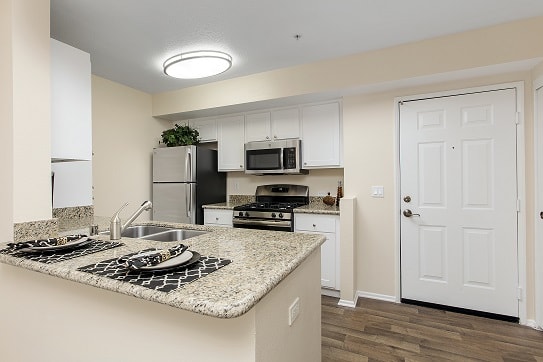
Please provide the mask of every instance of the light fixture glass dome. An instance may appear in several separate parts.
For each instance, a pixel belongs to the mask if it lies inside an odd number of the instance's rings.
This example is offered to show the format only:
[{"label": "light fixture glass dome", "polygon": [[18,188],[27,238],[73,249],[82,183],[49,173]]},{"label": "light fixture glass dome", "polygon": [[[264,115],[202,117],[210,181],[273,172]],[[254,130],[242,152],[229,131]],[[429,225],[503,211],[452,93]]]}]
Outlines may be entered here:
[{"label": "light fixture glass dome", "polygon": [[219,74],[224,72],[230,68],[232,63],[232,57],[226,53],[215,51],[194,51],[176,55],[166,60],[163,65],[164,69],[164,73],[172,77],[184,79],[194,79],[207,77]]}]

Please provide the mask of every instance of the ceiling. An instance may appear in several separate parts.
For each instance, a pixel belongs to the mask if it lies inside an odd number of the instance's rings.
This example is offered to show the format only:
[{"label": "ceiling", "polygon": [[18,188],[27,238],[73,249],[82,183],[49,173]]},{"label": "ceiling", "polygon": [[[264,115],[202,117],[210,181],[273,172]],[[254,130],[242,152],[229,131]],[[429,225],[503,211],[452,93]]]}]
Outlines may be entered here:
[{"label": "ceiling", "polygon": [[[152,94],[338,57],[516,20],[543,15],[543,0],[373,0],[279,0],[269,1],[247,0],[153,0],[51,0],[51,37],[90,53],[93,74]],[[163,61],[177,53],[204,49],[224,51],[233,57],[233,67],[223,74],[198,80],[183,80],[170,78],[162,72]]]}]

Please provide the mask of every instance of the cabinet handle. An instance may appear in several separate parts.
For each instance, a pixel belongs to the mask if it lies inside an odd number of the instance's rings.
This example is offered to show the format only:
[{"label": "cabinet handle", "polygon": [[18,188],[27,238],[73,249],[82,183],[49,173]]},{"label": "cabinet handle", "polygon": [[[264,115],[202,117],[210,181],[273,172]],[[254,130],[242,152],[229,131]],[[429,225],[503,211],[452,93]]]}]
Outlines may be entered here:
[{"label": "cabinet handle", "polygon": [[243,168],[242,164],[241,166],[240,164],[240,168]]},{"label": "cabinet handle", "polygon": [[214,219],[217,221],[220,219],[217,217]]},{"label": "cabinet handle", "polygon": [[311,225],[313,226],[314,229],[316,226],[316,224]]},{"label": "cabinet handle", "polygon": [[277,136],[275,135],[272,137],[275,139],[277,139]]},{"label": "cabinet handle", "polygon": [[271,138],[268,136],[266,136],[266,140],[269,140]]}]

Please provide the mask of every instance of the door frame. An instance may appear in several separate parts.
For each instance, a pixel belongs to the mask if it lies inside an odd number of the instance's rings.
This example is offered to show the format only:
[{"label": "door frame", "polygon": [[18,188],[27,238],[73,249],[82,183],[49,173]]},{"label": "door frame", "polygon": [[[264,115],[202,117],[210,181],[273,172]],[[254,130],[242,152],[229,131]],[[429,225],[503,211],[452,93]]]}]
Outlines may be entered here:
[{"label": "door frame", "polygon": [[400,159],[399,155],[400,145],[400,114],[399,110],[400,102],[418,100],[430,98],[449,96],[506,89],[515,89],[518,123],[516,139],[517,143],[517,196],[519,200],[519,211],[517,215],[518,231],[517,247],[518,253],[518,266],[519,306],[519,322],[524,325],[527,323],[526,316],[526,224],[527,217],[526,208],[526,186],[525,171],[526,167],[525,146],[524,85],[523,81],[476,87],[443,91],[439,92],[398,97],[394,98],[395,127],[394,154],[395,159],[394,176],[395,199],[394,204],[395,219],[394,223],[396,244],[395,249],[395,299],[399,304],[401,297],[401,267],[400,252],[401,248],[400,241],[401,204]]},{"label": "door frame", "polygon": [[[543,204],[540,203],[539,198],[535,197],[535,220],[534,224],[535,248],[535,258],[534,262],[535,278],[535,322],[537,328],[543,329],[543,237],[542,228],[537,225],[542,222],[539,216],[539,212],[543,209]],[[543,159],[538,155],[543,155],[543,114],[538,113],[538,107],[543,107],[543,104],[539,104],[538,91],[543,93],[543,76],[535,79],[533,83],[534,101],[534,171],[535,180],[534,183],[535,187],[534,191],[537,196],[537,190],[543,190]]]}]

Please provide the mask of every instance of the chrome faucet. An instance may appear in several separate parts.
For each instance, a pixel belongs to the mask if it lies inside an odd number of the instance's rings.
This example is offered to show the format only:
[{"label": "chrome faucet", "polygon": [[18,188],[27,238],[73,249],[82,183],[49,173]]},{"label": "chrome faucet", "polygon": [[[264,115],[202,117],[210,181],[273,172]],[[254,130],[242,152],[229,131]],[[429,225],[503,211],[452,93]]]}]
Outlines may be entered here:
[{"label": "chrome faucet", "polygon": [[122,232],[144,211],[150,210],[152,208],[152,204],[149,200],[142,203],[142,204],[124,224],[121,223],[121,219],[119,217],[120,212],[128,205],[128,202],[123,205],[113,216],[110,221],[110,240],[117,240],[121,238]]}]

